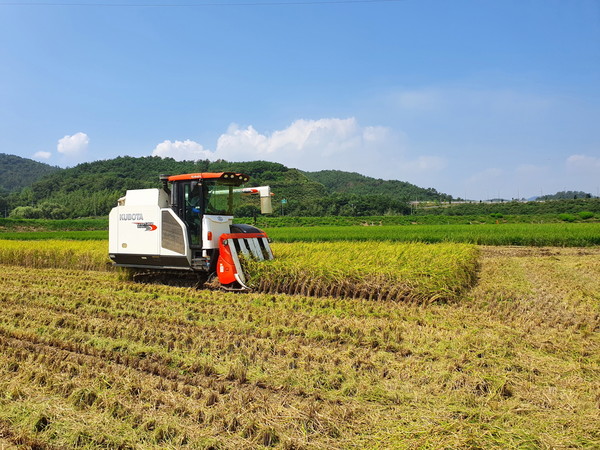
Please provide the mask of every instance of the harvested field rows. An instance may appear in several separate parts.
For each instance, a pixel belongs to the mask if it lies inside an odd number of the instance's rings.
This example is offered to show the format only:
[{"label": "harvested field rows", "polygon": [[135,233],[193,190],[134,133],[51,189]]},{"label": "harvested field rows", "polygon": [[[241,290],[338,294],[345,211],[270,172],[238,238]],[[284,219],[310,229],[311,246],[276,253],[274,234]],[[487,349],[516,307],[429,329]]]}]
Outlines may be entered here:
[{"label": "harvested field rows", "polygon": [[457,302],[421,306],[411,303],[270,294],[236,294],[124,282],[113,272],[31,268],[3,265],[0,275],[0,437],[11,442],[45,447],[196,448],[278,448],[517,447],[592,447],[600,445],[597,423],[600,400],[598,313],[600,285],[600,251],[591,249],[579,254],[557,250],[530,255],[484,249],[479,283]]}]

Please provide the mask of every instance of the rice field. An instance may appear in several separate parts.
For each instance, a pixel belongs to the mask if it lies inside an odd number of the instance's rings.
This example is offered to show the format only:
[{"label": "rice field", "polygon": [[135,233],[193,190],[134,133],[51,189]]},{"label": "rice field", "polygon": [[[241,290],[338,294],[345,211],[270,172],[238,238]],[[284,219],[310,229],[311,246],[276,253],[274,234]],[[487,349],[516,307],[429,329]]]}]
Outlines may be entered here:
[{"label": "rice field", "polygon": [[58,268],[92,270],[113,270],[108,254],[108,241],[81,241],[49,239],[41,241],[35,240],[0,240],[0,264],[19,265],[34,268]]},{"label": "rice field", "polygon": [[411,301],[419,303],[453,300],[476,280],[478,252],[476,246],[464,244],[439,244],[372,242],[322,242],[315,243],[273,244],[276,259],[268,262],[246,262],[250,285],[259,292],[282,293],[318,296],[331,296],[351,298],[364,298],[372,300]]},{"label": "rice field", "polygon": [[[277,256],[275,260],[262,263],[245,262],[250,285],[257,292],[279,293],[344,297],[357,297],[378,300],[411,301],[422,303],[453,300],[476,279],[478,251],[474,246],[465,244],[381,243],[361,243],[339,242],[335,243],[315,243],[273,244],[272,248]],[[63,241],[59,240],[33,241],[0,240],[0,263],[37,268],[55,268],[97,270],[114,270],[107,254],[108,241]]]},{"label": "rice field", "polygon": [[542,223],[538,224],[518,223],[481,224],[480,223],[469,225],[460,224],[436,225],[368,226],[352,226],[340,227],[332,226],[271,228],[266,231],[275,242],[360,241],[382,241],[439,243],[444,242],[467,243],[481,245],[499,245],[581,247],[600,245],[600,223]]},{"label": "rice field", "polygon": [[276,260],[262,264],[244,261],[255,292],[242,294],[128,282],[108,263],[106,241],[28,241],[0,240],[0,448],[259,448],[304,449],[405,448],[600,448],[600,443],[600,247],[479,247],[471,244],[406,242],[325,242],[273,243]]},{"label": "rice field", "polygon": [[76,230],[74,231],[0,231],[0,239],[3,240],[76,240],[82,241],[93,240],[108,240],[108,231],[104,230]]},{"label": "rice field", "polygon": [[[582,247],[600,245],[600,222],[575,223],[483,223],[475,220],[472,224],[431,224],[379,225],[375,223],[366,223],[360,226],[322,226],[270,227],[264,229],[275,242],[296,242],[379,241],[440,243],[449,242],[482,245],[500,245]],[[0,240],[108,240],[108,232],[104,230],[56,231],[5,231],[0,228]]]},{"label": "rice field", "polygon": [[0,273],[0,443],[29,448],[461,448],[599,448],[600,440],[597,424],[600,405],[600,249],[512,248],[481,248],[478,281],[454,301],[427,303],[260,293],[239,294],[127,282],[111,271],[29,267],[2,263]]}]

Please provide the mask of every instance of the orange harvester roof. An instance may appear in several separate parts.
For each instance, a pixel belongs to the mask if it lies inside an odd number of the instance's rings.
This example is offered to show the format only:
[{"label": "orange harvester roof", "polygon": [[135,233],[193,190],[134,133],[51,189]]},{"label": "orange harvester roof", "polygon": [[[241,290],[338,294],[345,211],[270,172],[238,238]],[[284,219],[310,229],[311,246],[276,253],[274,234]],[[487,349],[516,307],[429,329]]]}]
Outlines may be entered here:
[{"label": "orange harvester roof", "polygon": [[240,182],[240,183],[248,181],[250,177],[246,174],[230,172],[222,172],[220,173],[199,173],[185,174],[169,176],[167,180],[171,182],[176,181],[188,180],[203,179],[214,179],[235,180]]}]

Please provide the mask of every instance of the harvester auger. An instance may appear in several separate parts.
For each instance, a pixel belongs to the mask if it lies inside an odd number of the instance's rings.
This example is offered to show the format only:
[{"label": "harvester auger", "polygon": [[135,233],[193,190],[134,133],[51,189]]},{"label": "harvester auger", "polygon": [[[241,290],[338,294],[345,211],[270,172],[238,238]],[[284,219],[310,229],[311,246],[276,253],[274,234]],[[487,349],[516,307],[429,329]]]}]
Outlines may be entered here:
[{"label": "harvester auger", "polygon": [[161,175],[162,189],[150,189],[128,190],[109,214],[109,256],[116,266],[125,267],[141,270],[151,278],[167,282],[189,275],[203,282],[211,278],[217,278],[222,288],[230,290],[247,290],[246,279],[240,260],[240,255],[260,261],[273,259],[268,237],[265,232],[253,226],[244,224],[233,224],[233,210],[237,206],[242,195],[260,195],[261,213],[272,213],[270,188],[266,186],[251,188],[240,187],[250,179],[246,174],[224,172],[220,173],[197,173],[171,176]]}]

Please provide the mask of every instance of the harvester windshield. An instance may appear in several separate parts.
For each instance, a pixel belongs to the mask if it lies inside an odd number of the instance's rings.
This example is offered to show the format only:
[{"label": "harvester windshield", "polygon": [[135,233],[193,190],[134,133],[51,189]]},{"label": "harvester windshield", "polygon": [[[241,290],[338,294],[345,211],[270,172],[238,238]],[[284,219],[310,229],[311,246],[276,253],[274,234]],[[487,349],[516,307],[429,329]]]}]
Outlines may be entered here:
[{"label": "harvester windshield", "polygon": [[171,202],[173,209],[188,225],[203,214],[216,215],[233,215],[234,210],[240,203],[240,186],[249,180],[248,175],[230,172],[220,173],[199,173],[176,175],[160,175],[165,189],[169,193],[168,182],[172,182],[171,197]]},{"label": "harvester windshield", "polygon": [[206,180],[204,184],[206,204],[206,214],[223,215],[233,215],[233,211],[241,204],[241,191],[232,185],[224,183],[220,180]]}]

